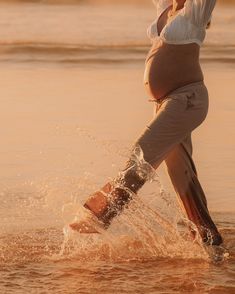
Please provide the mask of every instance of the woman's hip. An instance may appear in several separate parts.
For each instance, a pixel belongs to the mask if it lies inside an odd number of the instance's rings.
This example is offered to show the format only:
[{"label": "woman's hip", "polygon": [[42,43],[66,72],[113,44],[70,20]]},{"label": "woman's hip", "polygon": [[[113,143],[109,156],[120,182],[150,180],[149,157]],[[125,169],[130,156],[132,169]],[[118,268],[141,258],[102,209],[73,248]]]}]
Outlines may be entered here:
[{"label": "woman's hip", "polygon": [[155,102],[156,110],[154,117],[146,127],[142,134],[137,140],[137,144],[140,145],[143,151],[145,160],[156,167],[159,162],[164,159],[167,154],[173,147],[181,142],[195,129],[205,120],[208,110],[208,92],[203,82],[198,82],[196,83],[192,83],[173,91],[163,99],[159,99],[159,101]]},{"label": "woman's hip", "polygon": [[203,122],[207,115],[209,106],[209,99],[207,87],[205,86],[204,81],[200,81],[196,82],[193,82],[173,90],[164,97],[156,101],[156,112],[164,111],[169,113],[173,119],[177,119],[178,114],[181,116],[181,120],[188,124],[189,128],[192,124],[192,131],[196,127]]}]

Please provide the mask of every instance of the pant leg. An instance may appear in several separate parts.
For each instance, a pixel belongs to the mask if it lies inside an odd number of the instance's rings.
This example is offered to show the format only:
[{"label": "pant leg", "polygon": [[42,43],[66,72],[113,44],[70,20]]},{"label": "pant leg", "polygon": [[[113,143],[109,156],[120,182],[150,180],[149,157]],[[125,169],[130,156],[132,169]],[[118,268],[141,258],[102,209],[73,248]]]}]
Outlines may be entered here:
[{"label": "pant leg", "polygon": [[164,159],[167,165],[168,172],[176,192],[181,200],[189,219],[196,225],[201,236],[204,242],[215,244],[222,244],[222,239],[217,229],[210,216],[207,206],[207,200],[198,179],[196,169],[192,157],[192,149],[191,132],[203,122],[207,114],[208,108],[208,93],[205,85],[200,83],[186,86],[178,89],[163,99],[163,101],[157,104],[156,115],[138,139],[137,144],[142,148],[145,160],[156,169]]},{"label": "pant leg", "polygon": [[175,146],[174,149],[169,152],[165,160],[168,172],[169,175],[175,190],[182,203],[189,220],[193,222],[196,226],[204,242],[209,244],[218,245],[222,244],[222,239],[215,225],[210,216],[207,206],[207,201],[204,193],[199,181],[194,163],[192,157],[192,148],[191,133],[185,137],[183,141]]},{"label": "pant leg", "polygon": [[[136,193],[148,178],[144,171],[145,163],[156,169],[162,161],[167,160],[172,181],[180,196],[190,219],[195,222],[203,238],[204,234],[201,228],[204,225],[211,229],[211,233],[217,235],[217,230],[209,215],[206,202],[205,196],[198,181],[196,174],[196,170],[191,157],[192,149],[191,141],[189,138],[185,139],[189,134],[203,122],[206,117],[208,109],[208,93],[204,84],[201,82],[187,85],[176,90],[167,95],[162,101],[157,103],[157,112],[154,118],[147,126],[144,131],[134,144],[134,149],[137,145],[143,151],[143,161],[141,154],[140,158],[131,157],[127,164],[127,168],[123,173],[120,179],[121,185],[119,189],[112,189],[112,185],[107,189],[103,187],[101,195],[97,198],[97,193],[86,202],[86,207],[94,211],[94,205],[92,203],[98,201],[102,198],[105,203],[104,207],[98,207],[96,215],[105,223],[109,223],[112,219],[130,199],[129,195],[126,195],[125,187]],[[111,199],[105,195],[112,195]]]},{"label": "pant leg", "polygon": [[161,101],[156,103],[157,109],[154,117],[144,130],[135,143],[135,145],[140,146],[143,152],[145,161],[146,161],[155,168],[157,168],[161,162],[165,159],[168,153],[178,144],[184,140],[184,138],[202,123],[206,117],[208,110],[208,93],[204,83],[194,83],[177,89],[168,95]]}]

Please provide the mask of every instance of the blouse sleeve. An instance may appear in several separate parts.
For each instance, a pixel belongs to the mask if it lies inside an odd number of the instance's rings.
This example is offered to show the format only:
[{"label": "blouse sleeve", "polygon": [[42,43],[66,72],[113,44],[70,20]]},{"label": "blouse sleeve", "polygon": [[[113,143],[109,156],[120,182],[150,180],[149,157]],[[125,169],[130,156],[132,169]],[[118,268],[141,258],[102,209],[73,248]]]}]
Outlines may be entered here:
[{"label": "blouse sleeve", "polygon": [[216,3],[216,0],[186,0],[185,4],[184,5],[184,10],[185,16],[189,18],[191,22],[192,23],[197,26],[201,26],[205,27],[211,19],[211,15]]}]

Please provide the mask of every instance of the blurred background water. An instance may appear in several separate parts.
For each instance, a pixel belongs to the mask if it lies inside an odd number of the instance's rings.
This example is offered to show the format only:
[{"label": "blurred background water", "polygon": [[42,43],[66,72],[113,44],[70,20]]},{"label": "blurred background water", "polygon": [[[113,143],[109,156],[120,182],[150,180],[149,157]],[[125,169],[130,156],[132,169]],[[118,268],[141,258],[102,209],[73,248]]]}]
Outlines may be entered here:
[{"label": "blurred background water", "polygon": [[156,11],[151,1],[138,0],[118,1],[67,1],[63,0],[27,1],[0,1],[0,70],[1,102],[0,115],[1,119],[0,172],[0,216],[1,220],[0,235],[0,293],[7,293],[227,293],[235,293],[235,270],[234,247],[235,243],[234,194],[234,135],[233,120],[235,108],[234,97],[235,26],[234,1],[218,1],[201,55],[202,64],[211,96],[211,110],[207,122],[195,135],[195,157],[213,216],[225,239],[225,244],[230,252],[230,258],[221,265],[213,265],[208,259],[208,254],[200,244],[192,243],[185,228],[184,218],[162,167],[158,172],[160,178],[145,187],[127,211],[115,221],[111,228],[103,236],[80,236],[68,231],[66,226],[78,211],[82,215],[81,206],[86,197],[119,171],[128,156],[128,148],[152,115],[152,109],[142,85],[142,77],[145,57],[150,46],[146,33],[147,26],[154,20]]},{"label": "blurred background water", "polygon": [[[106,4],[101,4],[97,1],[72,1],[78,4],[65,5],[67,1],[16,1],[14,5],[9,5],[9,1],[1,1],[0,20],[0,41],[1,49],[0,61],[25,62],[61,62],[65,63],[96,62],[101,63],[117,61],[121,62],[126,61],[131,62],[142,61],[149,47],[149,41],[146,35],[146,28],[155,18],[155,8],[150,1],[128,1],[124,7],[120,2],[110,1]],[[202,58],[211,61],[216,60],[230,63],[234,61],[235,16],[232,12],[234,8],[232,5],[220,5],[220,1],[213,14],[212,26],[202,51]]]}]

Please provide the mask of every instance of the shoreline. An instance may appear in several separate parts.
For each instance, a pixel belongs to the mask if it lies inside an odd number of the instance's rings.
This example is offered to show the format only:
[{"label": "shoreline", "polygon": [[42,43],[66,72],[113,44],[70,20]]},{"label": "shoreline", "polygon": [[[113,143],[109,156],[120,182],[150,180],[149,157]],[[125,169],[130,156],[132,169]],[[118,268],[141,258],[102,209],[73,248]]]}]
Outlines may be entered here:
[{"label": "shoreline", "polygon": [[[116,65],[121,64],[143,63],[151,47],[151,44],[131,44],[127,45],[119,44],[115,45],[89,44],[70,44],[36,43],[29,44],[25,43],[8,44],[2,44],[0,58],[0,63],[3,64],[21,63],[44,64],[48,63],[51,64],[69,65],[90,64],[100,64],[104,65],[112,63]],[[235,65],[235,45],[231,44],[221,45],[210,43],[208,43],[201,47],[200,60],[201,63],[223,63]]]}]

